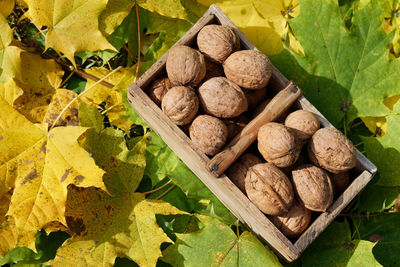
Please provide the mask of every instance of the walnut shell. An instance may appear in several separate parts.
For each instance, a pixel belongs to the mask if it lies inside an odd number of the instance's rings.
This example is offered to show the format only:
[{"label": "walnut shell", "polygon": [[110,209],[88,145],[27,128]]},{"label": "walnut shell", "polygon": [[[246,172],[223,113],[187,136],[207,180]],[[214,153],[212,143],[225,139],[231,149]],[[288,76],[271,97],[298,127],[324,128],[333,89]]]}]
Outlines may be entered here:
[{"label": "walnut shell", "polygon": [[313,165],[309,164],[305,164],[298,167],[292,171],[292,180],[293,186],[299,199],[307,209],[315,211],[325,212],[329,207],[332,203],[333,199],[333,187],[330,178],[326,172],[322,169]]},{"label": "walnut shell", "polygon": [[199,98],[203,108],[206,113],[219,117],[224,118],[230,118],[238,116],[247,110],[247,100],[243,92],[239,86],[224,77],[214,77],[207,81],[202,84],[199,89]]},{"label": "walnut shell", "polygon": [[202,152],[208,155],[215,155],[224,145],[227,139],[228,131],[226,126],[220,119],[207,115],[200,115],[194,119],[189,129],[189,135],[191,139],[195,146],[199,148]]},{"label": "walnut shell", "polygon": [[260,52],[256,50],[242,50],[234,53],[229,56],[223,64],[225,74],[227,78],[235,83],[240,86],[247,89],[260,89],[266,87],[272,73],[272,66],[269,60],[265,55]]},{"label": "walnut shell", "polygon": [[298,110],[291,113],[287,116],[284,124],[293,130],[298,138],[299,139],[303,141],[309,139],[320,127],[320,123],[319,121],[314,114],[308,111],[304,110]]},{"label": "walnut shell", "polygon": [[267,100],[265,99],[267,92],[267,88],[261,88],[263,89],[255,90],[247,90],[245,89],[243,90],[247,99],[248,104],[248,108],[251,110],[256,108],[259,103],[264,100]]},{"label": "walnut shell", "polygon": [[190,123],[196,115],[199,107],[199,102],[194,90],[192,88],[181,86],[177,86],[171,88],[164,96],[161,104],[163,112],[177,125],[184,125]]},{"label": "walnut shell", "polygon": [[267,161],[279,167],[287,167],[295,163],[299,156],[301,148],[297,140],[295,135],[292,130],[281,124],[273,122],[271,122],[262,126],[259,130],[257,140],[258,138],[258,149],[259,151],[265,159]]},{"label": "walnut shell", "polygon": [[226,172],[226,174],[230,179],[241,191],[245,193],[246,192],[245,187],[245,180],[248,169],[253,166],[262,163],[262,162],[263,161],[256,156],[250,153],[245,153],[236,160],[234,164],[230,166],[230,167]]},{"label": "walnut shell", "polygon": [[231,27],[224,25],[217,25],[213,24],[204,26],[199,32],[197,38],[197,43],[200,51],[207,55],[212,60],[219,63],[223,63],[230,54],[240,48],[240,40]]},{"label": "walnut shell", "polygon": [[206,68],[204,56],[198,51],[187,46],[180,45],[172,47],[169,51],[166,64],[166,68],[169,78],[173,84],[178,85],[196,85],[202,81],[206,73]]},{"label": "walnut shell", "polygon": [[206,74],[203,80],[204,81],[206,81],[212,78],[216,77],[220,77],[224,76],[222,65],[216,63],[205,57],[206,69]]},{"label": "walnut shell", "polygon": [[161,102],[164,96],[168,90],[174,86],[170,80],[166,77],[162,77],[157,79],[149,86],[148,93],[149,97],[159,106],[161,105]]},{"label": "walnut shell", "polygon": [[249,199],[264,213],[270,215],[279,215],[288,211],[293,203],[294,195],[292,185],[287,177],[283,172],[273,165],[268,163],[263,163],[252,166],[247,172],[245,182],[245,188]]},{"label": "walnut shell", "polygon": [[287,237],[295,237],[303,233],[308,226],[311,220],[311,212],[299,203],[296,201],[294,201],[292,206],[288,212],[281,215],[277,216],[270,217],[271,222]]},{"label": "walnut shell", "polygon": [[311,161],[315,164],[333,173],[339,173],[351,169],[356,166],[357,159],[356,158],[356,152],[355,148],[349,139],[348,139],[337,129],[330,127],[326,127],[318,130],[311,138],[308,145],[308,154]]},{"label": "walnut shell", "polygon": [[336,196],[337,195],[338,195],[345,191],[345,190],[349,184],[349,175],[348,171],[347,171],[336,174],[331,173],[331,181],[333,186],[333,190]]}]

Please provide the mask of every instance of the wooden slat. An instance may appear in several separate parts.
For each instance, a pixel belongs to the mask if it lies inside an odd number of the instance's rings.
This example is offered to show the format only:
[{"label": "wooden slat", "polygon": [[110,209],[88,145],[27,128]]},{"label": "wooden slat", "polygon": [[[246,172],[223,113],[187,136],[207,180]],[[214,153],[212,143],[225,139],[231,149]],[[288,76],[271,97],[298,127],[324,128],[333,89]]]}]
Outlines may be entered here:
[{"label": "wooden slat", "polygon": [[304,233],[300,237],[295,244],[295,245],[302,253],[317,237],[333,220],[350,202],[367,184],[372,178],[372,174],[365,170],[346,190],[342,195],[337,198],[337,199],[326,212],[322,213]]},{"label": "wooden slat", "polygon": [[289,262],[295,259],[300,255],[294,246],[268,219],[230,180],[225,174],[219,178],[215,178],[206,166],[208,159],[205,155],[199,152],[192,144],[189,138],[174,124],[171,121],[137,85],[131,84],[129,88],[128,98],[130,103],[149,125],[199,178],[219,199],[228,209],[254,232],[265,240],[284,258]]}]

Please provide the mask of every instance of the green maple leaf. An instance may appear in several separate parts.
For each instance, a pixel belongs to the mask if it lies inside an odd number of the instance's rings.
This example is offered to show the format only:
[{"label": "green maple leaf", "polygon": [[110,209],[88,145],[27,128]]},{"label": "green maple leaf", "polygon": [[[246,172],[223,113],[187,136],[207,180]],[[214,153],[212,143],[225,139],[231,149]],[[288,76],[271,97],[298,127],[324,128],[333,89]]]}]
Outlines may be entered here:
[{"label": "green maple leaf", "polygon": [[287,50],[279,55],[272,58],[274,63],[289,79],[293,79],[303,90],[306,97],[336,126],[344,118],[349,122],[359,116],[385,116],[391,113],[390,109],[383,105],[383,99],[400,93],[400,65],[399,61],[389,59],[389,46],[393,38],[392,34],[387,35],[382,28],[382,9],[373,1],[362,8],[354,10],[350,28],[346,30],[345,23],[341,16],[337,1],[322,1],[300,0],[301,11],[299,16],[289,21],[291,27],[304,49],[305,57],[301,57]]},{"label": "green maple leaf", "polygon": [[375,259],[372,250],[375,245],[373,242],[362,240],[352,240],[349,226],[347,222],[341,223],[333,222],[312,244],[302,255],[300,259],[305,266],[377,266],[381,266]]},{"label": "green maple leaf", "polygon": [[385,266],[394,266],[399,263],[400,259],[400,254],[397,252],[400,251],[400,225],[399,227],[400,213],[393,213],[391,214],[382,214],[368,218],[362,219],[359,229],[360,234],[361,238],[370,240],[374,242],[380,241],[373,247],[373,252],[377,260]]},{"label": "green maple leaf", "polygon": [[[277,258],[268,248],[264,247],[258,239],[250,233],[246,231],[242,233],[238,238],[229,226],[223,224],[216,220],[211,220],[204,216],[202,221],[206,224],[200,231],[187,234],[177,234],[177,240],[174,245],[170,246],[164,251],[162,260],[174,266],[199,266],[199,262],[204,266],[281,266]],[[212,243],[212,249],[209,248]]]}]

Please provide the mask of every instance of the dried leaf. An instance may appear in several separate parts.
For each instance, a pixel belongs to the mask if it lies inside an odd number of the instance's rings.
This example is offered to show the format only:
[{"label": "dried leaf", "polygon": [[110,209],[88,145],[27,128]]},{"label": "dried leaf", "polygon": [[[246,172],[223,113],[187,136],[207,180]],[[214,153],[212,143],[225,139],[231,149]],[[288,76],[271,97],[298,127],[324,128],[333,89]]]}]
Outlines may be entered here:
[{"label": "dried leaf", "polygon": [[[43,123],[48,123],[46,124],[52,125],[63,110],[73,99],[77,97],[77,94],[73,91],[65,89],[57,89],[43,119]],[[79,122],[78,116],[78,112],[79,106],[77,102],[74,102],[63,112],[61,118],[56,122],[55,126],[64,126],[68,125],[73,126],[77,126]]]}]

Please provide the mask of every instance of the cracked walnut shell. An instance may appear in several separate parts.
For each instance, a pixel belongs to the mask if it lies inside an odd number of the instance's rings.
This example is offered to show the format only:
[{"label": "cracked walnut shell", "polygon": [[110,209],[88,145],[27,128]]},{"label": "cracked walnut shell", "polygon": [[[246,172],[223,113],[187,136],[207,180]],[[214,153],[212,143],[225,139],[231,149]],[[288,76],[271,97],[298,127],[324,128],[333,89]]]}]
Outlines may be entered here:
[{"label": "cracked walnut shell", "polygon": [[202,106],[206,113],[222,118],[229,118],[236,117],[246,111],[248,107],[247,100],[244,93],[239,86],[224,77],[214,77],[207,81],[202,84],[198,90],[199,94],[199,98]]},{"label": "cracked walnut shell", "polygon": [[223,63],[230,54],[240,48],[240,40],[231,27],[224,25],[219,25],[211,24],[203,27],[198,34],[197,39],[197,43],[200,51],[202,52],[214,61],[219,63]]},{"label": "cracked walnut shell", "polygon": [[242,50],[234,53],[229,56],[223,64],[225,74],[227,78],[235,83],[240,86],[247,89],[260,89],[266,87],[270,78],[272,74],[272,66],[268,58],[263,54],[259,51],[255,50]]},{"label": "cracked walnut shell", "polygon": [[311,138],[308,145],[308,154],[310,159],[314,164],[323,168],[333,173],[339,173],[351,169],[356,166],[357,161],[356,158],[356,150],[351,141],[344,136],[339,130],[331,127],[326,127],[318,130]]},{"label": "cracked walnut shell", "polygon": [[293,186],[299,199],[303,204],[306,208],[314,211],[325,212],[329,207],[332,203],[333,199],[333,187],[330,178],[326,172],[322,169],[313,165],[309,164],[305,164],[298,167],[292,171],[292,180]]},{"label": "cracked walnut shell", "polygon": [[271,122],[262,126],[259,130],[257,140],[258,138],[258,149],[259,151],[265,159],[267,161],[279,167],[287,167],[295,163],[299,156],[300,152],[300,146],[295,135],[291,129],[279,123]]},{"label": "cracked walnut shell", "polygon": [[202,81],[205,76],[206,72],[206,66],[204,56],[198,51],[187,46],[182,45],[178,45],[173,47],[169,50],[166,64],[166,68],[168,76],[172,83],[176,85],[196,85]]},{"label": "cracked walnut shell", "polygon": [[299,203],[296,201],[294,201],[292,206],[288,212],[281,215],[277,216],[270,217],[271,222],[287,237],[295,237],[303,233],[308,226],[311,220],[311,212]]},{"label": "cracked walnut shell", "polygon": [[228,132],[226,125],[219,119],[208,115],[200,115],[194,119],[189,129],[189,135],[191,139],[195,146],[199,148],[202,152],[208,155],[215,155],[223,147],[227,140]]},{"label": "cracked walnut shell", "polygon": [[249,199],[264,213],[270,215],[280,215],[286,212],[288,212],[293,202],[294,196],[292,185],[286,175],[279,169],[273,165],[268,163],[256,164],[248,170],[245,181],[245,188]]},{"label": "cracked walnut shell", "polygon": [[177,125],[184,125],[190,123],[196,115],[199,107],[199,103],[198,98],[193,89],[183,86],[177,86],[171,88],[164,96],[161,104],[163,112]]}]

